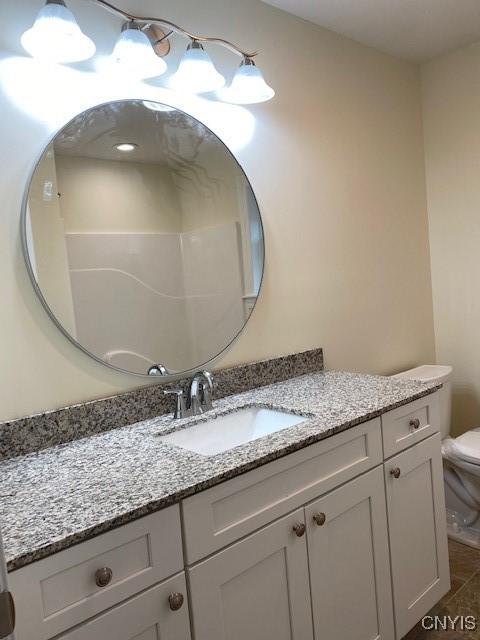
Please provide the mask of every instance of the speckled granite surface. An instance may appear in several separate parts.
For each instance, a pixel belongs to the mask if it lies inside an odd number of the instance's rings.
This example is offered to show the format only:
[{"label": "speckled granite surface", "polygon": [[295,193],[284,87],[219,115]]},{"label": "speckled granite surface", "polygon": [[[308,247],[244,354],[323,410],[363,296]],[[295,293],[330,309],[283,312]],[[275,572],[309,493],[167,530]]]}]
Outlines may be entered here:
[{"label": "speckled granite surface", "polygon": [[[172,383],[159,383],[114,396],[7,422],[0,423],[0,460],[23,455],[107,431],[173,411],[174,399],[163,394],[164,389],[181,386],[185,389],[190,379],[183,379]],[[299,375],[321,371],[323,367],[323,350],[320,348],[294,354],[215,371],[215,398],[221,398],[266,385],[282,381]]]},{"label": "speckled granite surface", "polygon": [[187,496],[360,423],[431,392],[436,385],[411,381],[349,373],[326,372],[303,376],[216,401],[208,417],[251,404],[279,408],[310,417],[303,423],[211,457],[207,457],[164,444],[159,436],[198,421],[198,416],[173,423],[170,414],[0,463],[0,520],[9,571],[15,569],[178,501]]}]

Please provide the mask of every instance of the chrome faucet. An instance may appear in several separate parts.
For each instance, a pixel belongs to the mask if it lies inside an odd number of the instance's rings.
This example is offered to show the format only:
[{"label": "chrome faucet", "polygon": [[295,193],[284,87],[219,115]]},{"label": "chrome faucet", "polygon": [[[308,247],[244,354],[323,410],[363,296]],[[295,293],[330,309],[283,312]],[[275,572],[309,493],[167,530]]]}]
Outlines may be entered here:
[{"label": "chrome faucet", "polygon": [[189,405],[192,411],[192,415],[200,414],[212,409],[213,376],[208,371],[204,370],[195,374],[191,382],[189,390]]},{"label": "chrome faucet", "polygon": [[174,414],[174,419],[180,419],[201,414],[212,409],[213,376],[207,371],[202,371],[196,373],[192,379],[187,394],[180,388],[164,390],[164,395],[172,395],[176,396],[176,406]]}]

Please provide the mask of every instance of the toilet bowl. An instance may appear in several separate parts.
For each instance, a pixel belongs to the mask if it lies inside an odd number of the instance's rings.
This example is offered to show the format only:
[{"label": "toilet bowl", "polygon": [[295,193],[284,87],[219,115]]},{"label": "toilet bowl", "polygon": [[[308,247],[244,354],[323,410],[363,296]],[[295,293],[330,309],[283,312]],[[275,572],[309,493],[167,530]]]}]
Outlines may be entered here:
[{"label": "toilet bowl", "polygon": [[442,438],[442,452],[444,463],[444,473],[448,536],[476,548],[480,548],[480,428],[473,429],[456,438],[450,438],[451,398],[451,383],[452,367],[440,365],[424,365],[398,374],[392,377],[442,383],[443,387],[439,391],[439,425]]}]

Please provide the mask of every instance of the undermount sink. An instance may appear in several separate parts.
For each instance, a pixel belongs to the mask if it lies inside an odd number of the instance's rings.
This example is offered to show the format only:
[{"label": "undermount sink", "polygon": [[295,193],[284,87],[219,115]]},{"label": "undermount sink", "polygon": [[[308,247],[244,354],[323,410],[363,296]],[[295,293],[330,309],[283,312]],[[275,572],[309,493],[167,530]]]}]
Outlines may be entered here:
[{"label": "undermount sink", "polygon": [[268,409],[261,407],[244,407],[232,412],[201,422],[161,437],[161,441],[204,455],[214,455],[281,430],[291,427],[307,420],[307,416],[299,416],[285,411]]}]

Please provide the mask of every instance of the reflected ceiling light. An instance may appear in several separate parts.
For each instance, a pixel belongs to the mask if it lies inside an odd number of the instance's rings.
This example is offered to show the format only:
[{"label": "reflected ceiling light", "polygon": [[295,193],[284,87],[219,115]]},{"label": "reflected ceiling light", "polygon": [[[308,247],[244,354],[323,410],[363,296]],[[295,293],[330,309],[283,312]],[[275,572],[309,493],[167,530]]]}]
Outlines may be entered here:
[{"label": "reflected ceiling light", "polygon": [[203,93],[217,90],[224,86],[225,82],[225,78],[217,71],[210,57],[199,42],[194,39],[188,46],[181,60],[177,72],[171,77],[169,85],[176,90],[192,93]]},{"label": "reflected ceiling light", "polygon": [[139,24],[132,21],[124,24],[120,35],[115,45],[112,55],[114,62],[120,65],[123,69],[133,74],[137,77],[143,79],[159,76],[165,72],[167,68],[165,61],[154,52],[152,44],[147,36],[142,30]]},{"label": "reflected ceiling light", "polygon": [[[261,72],[255,65],[253,59],[258,53],[244,51],[236,45],[222,38],[194,35],[183,28],[163,18],[145,18],[133,15],[113,5],[111,0],[90,0],[95,4],[121,17],[124,21],[121,33],[116,42],[108,66],[121,72],[127,72],[137,79],[154,78],[164,73],[167,68],[164,58],[170,53],[170,36],[175,33],[187,38],[190,42],[179,64],[177,71],[171,76],[168,85],[184,95],[214,92],[220,100],[238,104],[251,104],[271,99],[275,94],[265,81]],[[95,55],[95,45],[81,30],[64,0],[46,0],[44,7],[40,10],[33,26],[21,36],[22,47],[34,57],[65,63],[81,61]],[[210,57],[202,46],[206,42],[220,46],[244,58],[239,68],[236,72],[229,88],[224,89],[225,79],[216,69]],[[117,79],[124,77],[119,73]]]},{"label": "reflected ceiling light", "polygon": [[234,76],[230,87],[221,92],[221,98],[226,101],[237,104],[253,104],[267,101],[274,97],[275,92],[265,81],[262,73],[251,58],[244,58]]},{"label": "reflected ceiling light", "polygon": [[125,142],[126,143],[121,143],[114,145],[114,148],[120,151],[125,152],[129,152],[134,151],[137,147],[138,149],[138,144]]},{"label": "reflected ceiling light", "polygon": [[33,57],[60,63],[68,63],[86,60],[94,55],[96,48],[92,40],[83,34],[72,13],[66,6],[64,0],[48,0],[39,12],[33,26],[21,35],[21,43],[24,49]]}]

